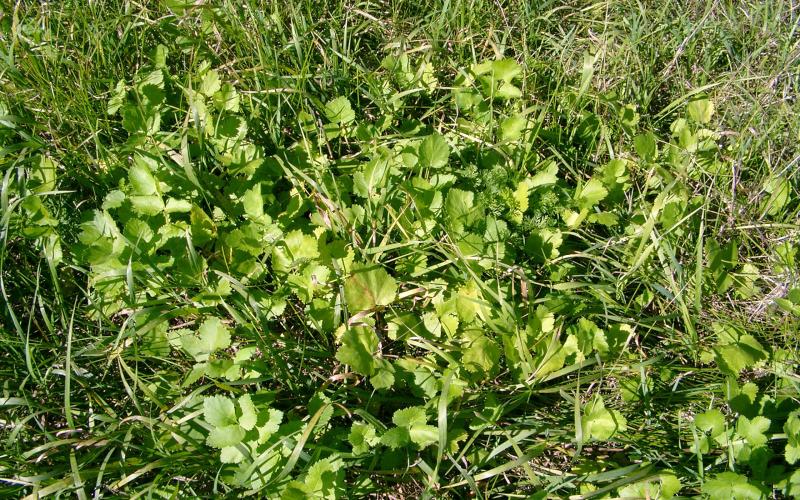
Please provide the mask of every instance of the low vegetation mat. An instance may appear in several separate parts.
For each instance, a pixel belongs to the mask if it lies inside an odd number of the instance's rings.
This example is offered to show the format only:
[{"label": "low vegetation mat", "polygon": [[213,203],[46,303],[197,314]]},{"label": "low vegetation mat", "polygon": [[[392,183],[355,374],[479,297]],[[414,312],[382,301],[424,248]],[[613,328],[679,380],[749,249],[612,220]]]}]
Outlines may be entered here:
[{"label": "low vegetation mat", "polygon": [[11,496],[332,498],[772,498],[800,496],[800,426],[798,232],[798,8],[789,2],[676,2],[649,9],[635,2],[341,2],[190,2],[168,0],[152,6],[115,2],[13,5],[0,13],[0,166],[2,170],[0,377],[0,494]]}]

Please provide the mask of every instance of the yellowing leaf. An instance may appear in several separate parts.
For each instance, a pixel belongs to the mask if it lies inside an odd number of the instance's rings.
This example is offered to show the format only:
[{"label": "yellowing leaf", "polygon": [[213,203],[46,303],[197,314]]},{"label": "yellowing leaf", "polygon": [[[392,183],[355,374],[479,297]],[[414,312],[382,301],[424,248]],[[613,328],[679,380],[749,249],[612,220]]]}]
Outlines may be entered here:
[{"label": "yellowing leaf", "polygon": [[501,122],[499,130],[499,137],[501,141],[513,141],[520,138],[527,125],[527,121],[524,115],[520,114],[516,114],[506,118]]},{"label": "yellowing leaf", "polygon": [[511,219],[519,224],[522,223],[523,216],[528,208],[529,202],[530,185],[528,180],[524,179],[518,183],[517,187],[511,195],[515,205],[514,209],[511,214]]},{"label": "yellowing leaf", "polygon": [[503,59],[492,61],[491,68],[495,79],[501,80],[506,82],[510,82],[521,74],[522,69],[518,63],[514,60],[509,58]]},{"label": "yellowing leaf", "polygon": [[701,124],[705,124],[709,123],[714,113],[714,103],[708,99],[699,99],[690,102],[687,107],[688,114],[694,121]]},{"label": "yellowing leaf", "polygon": [[351,314],[381,306],[387,306],[395,300],[397,289],[397,283],[382,267],[376,266],[356,268],[345,283],[344,292],[348,308]]},{"label": "yellowing leaf", "polygon": [[475,373],[481,373],[488,377],[496,368],[500,358],[500,349],[495,342],[485,336],[481,335],[470,343],[468,348],[464,351],[461,361],[466,370]]}]

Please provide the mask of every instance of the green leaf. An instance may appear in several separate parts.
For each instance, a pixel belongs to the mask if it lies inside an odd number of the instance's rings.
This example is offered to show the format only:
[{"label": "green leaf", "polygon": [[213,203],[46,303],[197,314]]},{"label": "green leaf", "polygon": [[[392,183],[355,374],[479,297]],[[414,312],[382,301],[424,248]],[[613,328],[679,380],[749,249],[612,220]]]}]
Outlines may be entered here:
[{"label": "green leaf", "polygon": [[708,432],[713,438],[725,431],[725,419],[722,413],[718,409],[713,409],[695,416],[694,421],[695,425],[704,432]]},{"label": "green leaf", "polygon": [[342,344],[336,354],[336,359],[343,363],[352,367],[354,371],[360,374],[369,376],[373,374],[374,369],[373,358],[378,345],[378,338],[372,330],[366,327],[355,327],[347,330],[342,337]]},{"label": "green leaf", "polygon": [[131,104],[127,104],[122,107],[123,121],[123,127],[131,134],[155,134],[160,128],[160,112],[156,109],[147,109],[141,110],[136,106]]},{"label": "green leaf", "polygon": [[395,299],[397,291],[397,282],[381,267],[373,266],[371,267],[360,267],[354,270],[352,274],[345,282],[344,293],[348,308],[351,314],[381,306],[386,306],[392,303]]},{"label": "green leaf", "polygon": [[788,179],[780,176],[772,176],[765,181],[763,189],[769,195],[763,203],[763,209],[767,215],[774,216],[779,215],[784,208],[788,205],[791,199],[791,185]]},{"label": "green leaf", "polygon": [[234,401],[224,396],[218,395],[214,396],[205,397],[203,403],[203,413],[205,421],[213,426],[218,427],[222,427],[235,424],[237,423]]},{"label": "green leaf", "polygon": [[766,433],[770,426],[771,422],[768,418],[761,416],[756,416],[751,420],[744,416],[740,416],[737,421],[736,432],[739,436],[746,440],[753,448],[766,444],[767,440]]},{"label": "green leaf", "polygon": [[375,358],[374,363],[373,374],[370,380],[370,382],[376,390],[391,388],[395,383],[394,368],[390,362],[380,358]]},{"label": "green leaf", "polygon": [[785,449],[785,457],[787,462],[794,465],[800,458],[800,411],[794,411],[789,416],[784,424],[783,429],[787,439],[787,443]]},{"label": "green leaf", "polygon": [[344,125],[351,123],[355,118],[355,114],[348,99],[342,96],[329,101],[325,106],[325,115],[330,122],[335,124]]},{"label": "green leaf", "polygon": [[713,102],[707,99],[699,99],[692,101],[688,104],[687,109],[689,115],[696,123],[705,124],[709,123],[714,113],[714,106]]},{"label": "green leaf", "polygon": [[245,436],[245,430],[237,424],[234,424],[213,428],[210,432],[205,442],[210,446],[217,448],[223,448],[237,445],[237,444],[241,443]]},{"label": "green leaf", "polygon": [[102,210],[107,210],[117,208],[119,208],[126,199],[126,194],[119,190],[113,190],[108,193],[105,197],[102,206]]},{"label": "green leaf", "polygon": [[167,47],[162,44],[158,44],[153,51],[151,58],[153,66],[158,69],[165,69],[167,57],[169,52]]},{"label": "green leaf", "polygon": [[450,228],[458,235],[463,234],[466,228],[472,225],[480,215],[476,209],[473,192],[453,188],[448,191],[445,203],[445,210]]},{"label": "green leaf", "polygon": [[180,342],[184,350],[190,355],[194,357],[196,361],[208,361],[209,355],[219,350],[229,348],[231,341],[231,337],[228,329],[219,318],[213,317],[204,321],[198,330],[199,336],[196,336],[190,333],[180,336]]},{"label": "green leaf", "polygon": [[619,411],[606,409],[603,399],[599,395],[586,405],[581,423],[584,437],[585,438],[601,441],[608,440],[618,432],[624,432],[627,428],[627,423],[625,419]]},{"label": "green leaf", "polygon": [[528,238],[525,245],[525,252],[538,262],[543,263],[555,258],[560,255],[559,249],[563,242],[562,234],[559,230],[541,229],[532,233]]},{"label": "green leaf", "polygon": [[93,219],[81,224],[81,232],[78,236],[78,239],[83,246],[82,251],[84,259],[90,264],[94,266],[106,263],[117,257],[124,247],[122,236],[115,222],[108,212],[104,210],[103,211],[95,210]]},{"label": "green leaf", "polygon": [[222,85],[221,89],[214,94],[213,98],[215,107],[220,111],[229,111],[235,113],[239,113],[240,99],[239,94],[231,84],[226,83]]},{"label": "green leaf", "polygon": [[607,212],[598,212],[589,214],[586,220],[591,223],[595,223],[603,225],[610,228],[615,226],[619,223],[619,219],[617,215],[613,213]]},{"label": "green leaf", "polygon": [[511,197],[514,203],[511,210],[510,219],[519,224],[521,224],[523,219],[524,214],[527,210],[529,205],[530,185],[528,179],[524,179],[517,184],[517,188],[512,192]]},{"label": "green leaf", "polygon": [[137,80],[136,87],[144,100],[143,104],[147,107],[159,104],[163,99],[164,79],[164,72],[160,68],[146,73],[142,72],[137,75]]},{"label": "green leaf", "polygon": [[226,446],[221,449],[220,454],[220,462],[226,464],[234,464],[241,463],[245,458],[245,456],[239,448],[239,446]]},{"label": "green leaf", "polygon": [[127,93],[127,89],[124,80],[119,80],[116,85],[112,96],[109,100],[107,107],[107,115],[113,115],[121,108],[125,101]]},{"label": "green leaf", "polygon": [[591,208],[605,198],[608,194],[607,190],[599,179],[593,178],[581,186],[578,187],[575,192],[575,201],[580,208]]},{"label": "green leaf", "polygon": [[164,210],[168,213],[186,213],[191,211],[192,205],[190,201],[186,200],[172,198],[168,198]]},{"label": "green leaf", "polygon": [[516,114],[506,118],[501,122],[499,130],[499,137],[501,141],[514,141],[519,139],[526,128],[527,120],[523,114]]},{"label": "green leaf", "polygon": [[390,166],[388,152],[384,150],[382,154],[378,155],[371,160],[364,166],[363,171],[356,172],[353,177],[353,192],[363,198],[376,198],[381,188],[385,187],[388,176]]},{"label": "green leaf", "polygon": [[784,433],[786,434],[789,441],[796,443],[800,443],[800,410],[796,410],[790,414],[783,426]]},{"label": "green leaf", "polygon": [[458,288],[455,300],[456,311],[459,319],[465,323],[470,323],[479,317],[482,318],[489,315],[486,302],[483,298],[478,285],[474,280],[471,280]]},{"label": "green leaf", "polygon": [[658,149],[655,135],[651,132],[648,132],[638,135],[634,139],[634,147],[638,156],[645,161],[654,162],[658,155]]},{"label": "green leaf", "polygon": [[785,459],[789,464],[793,464],[797,463],[800,458],[800,444],[787,443],[785,447],[784,453]]},{"label": "green leaf", "polygon": [[514,85],[505,82],[501,82],[497,87],[493,93],[494,97],[502,99],[510,99],[522,97],[522,93],[520,89]]},{"label": "green leaf", "polygon": [[361,422],[354,422],[351,427],[348,439],[353,449],[353,453],[357,455],[366,453],[380,441],[376,436],[376,430],[372,424]]},{"label": "green leaf", "polygon": [[259,421],[257,427],[258,435],[259,433],[258,443],[262,444],[266,442],[274,433],[278,432],[281,423],[283,419],[283,412],[276,409],[270,409],[265,413],[261,412],[259,416]]},{"label": "green leaf", "polygon": [[319,257],[319,252],[317,240],[313,235],[304,234],[301,230],[295,230],[286,234],[281,242],[275,245],[272,250],[272,265],[274,270],[280,272],[288,272],[302,264]]},{"label": "green leaf", "polygon": [[207,97],[211,97],[215,93],[221,89],[221,83],[219,73],[215,70],[210,70],[204,74],[199,87],[199,92]]},{"label": "green leaf", "polygon": [[542,186],[553,185],[558,181],[557,172],[558,174],[558,165],[554,162],[550,162],[545,168],[538,172],[530,179],[528,183],[531,188]]},{"label": "green leaf", "polygon": [[409,436],[411,441],[421,449],[423,449],[437,442],[439,438],[437,427],[430,425],[414,425],[409,428]]},{"label": "green leaf", "polygon": [[619,110],[618,116],[623,127],[626,131],[632,132],[638,124],[640,120],[640,115],[637,113],[635,104],[627,104]]},{"label": "green leaf", "polygon": [[422,425],[426,424],[427,420],[426,412],[424,407],[416,406],[398,410],[393,414],[392,421],[397,427],[411,427],[417,425]]},{"label": "green leaf", "polygon": [[703,493],[707,495],[712,500],[757,500],[764,497],[760,489],[754,485],[749,483],[745,476],[731,472],[723,472],[713,478],[706,481],[703,485]]},{"label": "green leaf", "polygon": [[204,245],[216,237],[216,227],[213,220],[197,205],[193,205],[190,211],[190,225],[192,241],[195,245],[201,246]]},{"label": "green leaf", "polygon": [[788,498],[796,498],[800,497],[800,469],[797,469],[786,479],[782,481],[776,486],[779,488],[783,488],[782,491],[786,496]]},{"label": "green leaf", "polygon": [[310,495],[304,498],[315,498],[334,499],[339,497],[341,492],[336,492],[340,478],[337,472],[342,464],[341,460],[336,460],[332,458],[320,459],[308,468],[305,479],[305,486]]},{"label": "green leaf", "polygon": [[249,219],[254,220],[261,218],[264,214],[264,203],[261,192],[261,184],[258,183],[244,193],[241,199],[245,214]]},{"label": "green leaf", "polygon": [[161,197],[156,195],[148,196],[138,196],[134,195],[129,197],[133,208],[136,212],[143,215],[154,216],[163,212],[166,207]]},{"label": "green leaf", "polygon": [[258,416],[255,407],[249,394],[245,394],[239,398],[238,402],[241,411],[241,415],[238,420],[239,425],[244,429],[248,431],[253,429],[257,425]]},{"label": "green leaf", "polygon": [[746,334],[734,327],[715,324],[714,328],[718,337],[718,342],[714,349],[716,360],[720,370],[727,374],[737,376],[744,369],[749,368],[768,358],[768,354],[761,345],[752,335]]},{"label": "green leaf", "polygon": [[660,473],[656,480],[648,480],[639,482],[620,488],[618,494],[620,499],[655,499],[664,500],[671,499],[681,489],[681,484],[675,474],[671,472]]},{"label": "green leaf", "polygon": [[721,247],[714,239],[708,239],[706,245],[706,249],[708,257],[708,268],[711,272],[707,274],[708,278],[716,289],[717,293],[723,293],[733,285],[733,279],[730,273],[738,264],[738,246],[736,240],[732,240]]},{"label": "green leaf", "polygon": [[491,66],[494,78],[501,81],[510,82],[521,74],[522,69],[518,63],[514,60],[509,58],[502,59],[493,61]]},{"label": "green leaf", "polygon": [[438,391],[437,378],[429,365],[413,358],[400,358],[395,363],[396,368],[399,368],[398,374],[409,388],[414,395],[421,398],[431,398],[435,396]]},{"label": "green leaf", "polygon": [[395,427],[388,430],[381,436],[380,443],[392,449],[398,449],[407,446],[410,442],[410,437],[409,430],[405,427]]},{"label": "green leaf", "polygon": [[608,348],[606,341],[604,332],[593,322],[586,318],[580,318],[576,324],[570,326],[568,330],[570,334],[575,336],[578,342],[579,349],[585,354],[589,354],[593,349],[597,349],[601,353]]},{"label": "green leaf", "polygon": [[437,133],[434,133],[423,140],[419,147],[419,165],[424,168],[428,168],[437,169],[446,166],[450,154],[449,146],[443,136]]},{"label": "green leaf", "polygon": [[140,155],[135,155],[133,164],[129,170],[129,181],[131,185],[133,194],[144,196],[156,195],[158,192],[158,185],[146,161]]}]

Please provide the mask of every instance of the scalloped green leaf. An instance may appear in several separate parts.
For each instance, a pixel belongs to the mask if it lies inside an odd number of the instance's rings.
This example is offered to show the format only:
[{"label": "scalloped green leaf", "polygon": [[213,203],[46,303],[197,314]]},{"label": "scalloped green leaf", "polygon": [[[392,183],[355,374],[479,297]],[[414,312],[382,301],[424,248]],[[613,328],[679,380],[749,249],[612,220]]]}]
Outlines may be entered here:
[{"label": "scalloped green leaf", "polygon": [[429,168],[438,169],[447,165],[450,152],[449,144],[441,134],[435,133],[426,137],[419,146],[419,165],[424,168]]},{"label": "scalloped green leaf", "polygon": [[334,124],[345,125],[351,123],[355,118],[355,114],[348,99],[344,96],[340,96],[328,102],[325,106],[324,112],[327,119]]},{"label": "scalloped green leaf", "polygon": [[373,374],[374,370],[374,354],[377,348],[378,343],[378,339],[374,332],[370,329],[365,327],[355,327],[347,330],[342,337],[342,344],[336,353],[336,359],[345,364],[349,365],[357,373],[368,376]]}]

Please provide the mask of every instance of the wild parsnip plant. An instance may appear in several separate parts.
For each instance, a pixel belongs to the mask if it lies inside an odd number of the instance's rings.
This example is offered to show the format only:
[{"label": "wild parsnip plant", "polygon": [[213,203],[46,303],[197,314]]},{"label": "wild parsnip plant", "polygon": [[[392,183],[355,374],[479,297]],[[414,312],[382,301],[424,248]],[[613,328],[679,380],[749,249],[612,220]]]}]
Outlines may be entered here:
[{"label": "wild parsnip plant", "polygon": [[771,498],[800,496],[800,338],[798,122],[798,9],[791,1],[757,2],[498,2],[458,0],[375,2],[164,2],[17,3],[0,12],[0,167],[0,287],[1,297],[0,492],[3,496],[354,498]]}]

